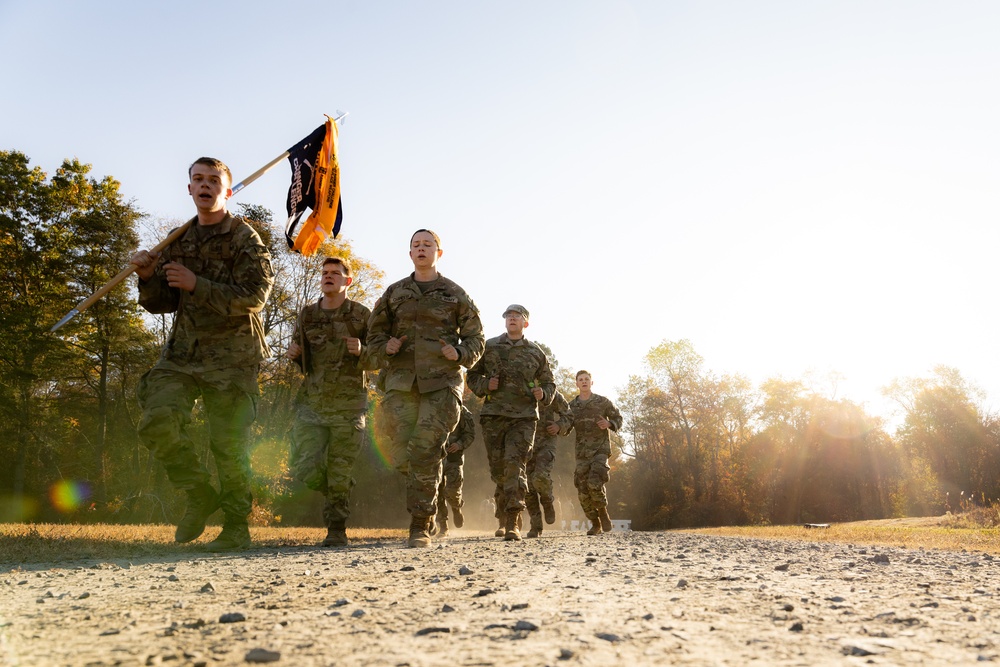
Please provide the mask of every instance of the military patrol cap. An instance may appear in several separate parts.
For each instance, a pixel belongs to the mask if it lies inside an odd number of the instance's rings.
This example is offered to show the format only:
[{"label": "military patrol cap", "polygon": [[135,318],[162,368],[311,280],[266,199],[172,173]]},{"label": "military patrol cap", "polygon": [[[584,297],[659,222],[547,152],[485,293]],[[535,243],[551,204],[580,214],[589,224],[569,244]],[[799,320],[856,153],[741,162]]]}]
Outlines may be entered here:
[{"label": "military patrol cap", "polygon": [[516,312],[521,314],[527,321],[529,318],[529,312],[524,306],[517,304],[510,304],[505,310],[502,317],[506,317],[507,313],[512,312]]}]

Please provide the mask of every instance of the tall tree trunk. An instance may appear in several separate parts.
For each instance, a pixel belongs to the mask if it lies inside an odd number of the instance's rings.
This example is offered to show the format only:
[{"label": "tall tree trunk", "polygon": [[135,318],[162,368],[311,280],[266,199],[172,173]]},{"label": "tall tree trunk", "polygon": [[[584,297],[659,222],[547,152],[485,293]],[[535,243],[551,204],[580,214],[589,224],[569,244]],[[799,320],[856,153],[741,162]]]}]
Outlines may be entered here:
[{"label": "tall tree trunk", "polygon": [[101,349],[100,360],[100,369],[98,389],[98,412],[97,429],[94,448],[94,483],[95,501],[102,505],[107,500],[107,483],[105,471],[105,460],[108,408],[108,370],[110,354],[110,344],[105,342]]},{"label": "tall tree trunk", "polygon": [[20,419],[16,429],[17,439],[14,466],[12,491],[14,496],[20,496],[25,493],[26,481],[27,455],[31,435],[30,420],[30,407],[29,403],[30,391],[27,381],[25,380],[20,383],[19,394],[21,402]]}]

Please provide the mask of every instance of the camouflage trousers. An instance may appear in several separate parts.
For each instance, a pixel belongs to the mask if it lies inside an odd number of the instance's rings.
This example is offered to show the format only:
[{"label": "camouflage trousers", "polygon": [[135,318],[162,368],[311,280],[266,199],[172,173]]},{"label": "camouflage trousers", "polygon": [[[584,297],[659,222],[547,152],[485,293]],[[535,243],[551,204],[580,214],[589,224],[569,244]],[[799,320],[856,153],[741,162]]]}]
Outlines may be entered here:
[{"label": "camouflage trousers", "polygon": [[325,522],[346,521],[350,513],[350,493],[356,482],[352,476],[353,468],[365,442],[366,412],[346,411],[325,418],[323,424],[314,424],[297,418],[292,426],[289,465],[294,478],[302,482],[310,489],[321,492],[325,499],[323,514]]},{"label": "camouflage trousers", "polygon": [[387,393],[381,404],[381,418],[388,440],[383,445],[383,451],[390,464],[406,477],[407,511],[415,518],[427,518],[437,513],[437,493],[442,473],[442,462],[448,437],[458,424],[460,412],[460,400],[454,388],[446,388],[422,394],[415,390],[407,391],[392,390]]},{"label": "camouflage trousers", "polygon": [[526,466],[527,484],[526,506],[529,514],[537,524],[541,525],[542,510],[541,505],[554,503],[553,483],[551,475],[554,463],[557,437],[546,434],[542,436],[536,432],[534,445]]},{"label": "camouflage trousers", "polygon": [[496,516],[501,517],[510,511],[521,511],[525,509],[525,498],[528,488],[526,466],[533,446],[534,434],[537,421],[535,418],[515,418],[491,415],[482,415],[480,420],[490,468],[491,478],[495,485]]},{"label": "camouflage trousers", "polygon": [[464,477],[464,451],[447,454],[443,462],[443,474],[438,490],[438,496],[437,505],[439,514],[445,514],[449,505],[454,509],[463,507],[464,503],[462,492]]},{"label": "camouflage trousers", "polygon": [[141,378],[137,388],[137,395],[142,412],[138,433],[140,440],[164,467],[173,486],[181,490],[192,490],[211,482],[211,475],[188,431],[196,398],[202,398],[208,427],[210,450],[214,458],[220,482],[221,506],[228,519],[246,519],[252,510],[251,473],[249,458],[250,430],[256,415],[258,394],[257,370],[255,366],[250,368],[220,370],[201,373],[186,373],[155,367]]},{"label": "camouflage trousers", "polygon": [[582,508],[586,516],[591,519],[602,509],[607,507],[607,499],[605,485],[610,479],[610,469],[607,452],[600,452],[588,457],[577,456],[574,477],[574,482]]}]

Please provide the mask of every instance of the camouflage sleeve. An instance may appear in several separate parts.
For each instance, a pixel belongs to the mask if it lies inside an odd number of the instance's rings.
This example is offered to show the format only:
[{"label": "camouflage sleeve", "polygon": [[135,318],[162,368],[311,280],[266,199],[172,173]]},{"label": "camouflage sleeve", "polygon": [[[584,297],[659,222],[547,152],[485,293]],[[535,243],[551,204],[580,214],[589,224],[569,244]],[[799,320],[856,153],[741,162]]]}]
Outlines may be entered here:
[{"label": "camouflage sleeve", "polygon": [[550,405],[556,392],[554,378],[550,368],[547,356],[542,351],[542,363],[537,374],[535,379],[541,386],[543,390],[543,398],[539,402],[542,406],[546,406]]},{"label": "camouflage sleeve", "polygon": [[274,279],[274,274],[268,249],[249,225],[243,225],[248,231],[242,239],[235,257],[232,274],[233,284],[214,282],[198,275],[192,298],[192,302],[226,316],[245,315],[261,311],[270,292]]},{"label": "camouflage sleeve", "polygon": [[466,374],[466,383],[470,390],[478,397],[485,397],[488,393],[488,386],[489,380],[486,369],[486,358],[484,354]]},{"label": "camouflage sleeve", "polygon": [[575,427],[575,413],[572,402],[567,402],[567,410],[565,414],[565,433],[562,435],[568,435]]},{"label": "camouflage sleeve", "polygon": [[569,434],[573,424],[572,415],[569,405],[561,393],[557,392],[553,398],[554,412],[554,421],[559,427],[559,433],[564,436]]},{"label": "camouflage sleeve", "polygon": [[367,338],[365,352],[363,356],[363,367],[369,370],[377,370],[388,366],[389,357],[385,352],[385,345],[391,337],[391,316],[388,310],[390,293],[388,289],[376,303],[367,322]]},{"label": "camouflage sleeve", "polygon": [[180,295],[178,289],[169,287],[164,276],[160,276],[159,272],[147,281],[140,280],[138,284],[139,305],[152,314],[162,314],[174,312],[178,309]]},{"label": "camouflage sleeve", "polygon": [[459,315],[459,335],[460,343],[455,346],[459,354],[459,363],[466,368],[474,367],[483,355],[485,348],[485,338],[479,312],[472,300],[466,294],[466,298],[461,300]]},{"label": "camouflage sleeve", "polygon": [[149,280],[138,279],[138,304],[152,314],[161,314],[175,312],[179,306],[180,298],[180,292],[178,288],[173,288],[169,286],[162,266],[169,261],[169,249],[165,249],[158,262],[154,274]]},{"label": "camouflage sleeve", "polygon": [[473,443],[475,436],[475,427],[473,415],[468,409],[462,406],[459,422],[456,428],[452,433],[449,439],[449,444],[458,444],[460,452],[466,450]]},{"label": "camouflage sleeve", "polygon": [[606,412],[605,417],[611,424],[611,430],[618,432],[624,422],[622,416],[618,410],[610,400],[606,399]]},{"label": "camouflage sleeve", "polygon": [[371,311],[361,304],[355,303],[354,308],[360,309],[363,316],[361,328],[357,333],[361,346],[359,357],[354,357],[354,364],[357,369],[369,371],[377,370],[380,367],[376,365],[373,366],[368,347],[369,329],[368,329],[371,316]]}]

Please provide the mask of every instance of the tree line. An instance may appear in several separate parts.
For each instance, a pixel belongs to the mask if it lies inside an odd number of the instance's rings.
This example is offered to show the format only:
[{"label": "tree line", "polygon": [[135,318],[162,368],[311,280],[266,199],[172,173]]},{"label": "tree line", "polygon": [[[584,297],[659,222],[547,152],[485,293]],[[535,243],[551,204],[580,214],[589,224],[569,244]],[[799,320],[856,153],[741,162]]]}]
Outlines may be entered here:
[{"label": "tree line", "polygon": [[[632,519],[633,528],[652,529],[728,524],[826,522],[938,513],[1000,498],[1000,437],[996,417],[982,409],[982,394],[951,368],[938,368],[927,377],[895,380],[885,391],[900,405],[903,421],[891,434],[884,421],[850,400],[831,397],[800,380],[772,379],[757,386],[737,375],[718,375],[707,368],[689,340],[665,340],[646,355],[644,366],[615,397],[626,423],[615,437],[609,497],[612,517]],[[0,461],[0,521],[174,522],[184,504],[136,436],[135,383],[155,362],[170,326],[170,316],[149,316],[137,306],[133,281],[118,288],[52,335],[51,324],[126,266],[151,218],[121,195],[119,183],[110,177],[94,178],[87,164],[67,159],[50,177],[18,151],[0,151]],[[319,525],[321,499],[289,478],[287,439],[300,372],[282,357],[300,308],[318,297],[319,261],[289,253],[267,207],[241,204],[235,211],[251,222],[271,249],[278,277],[262,318],[274,355],[262,367],[252,455],[255,504],[252,521],[259,524]],[[379,393],[372,382],[369,445],[356,466],[351,525],[404,526],[403,482],[380,454]],[[480,435],[466,459],[466,512],[473,526],[490,527],[492,486]],[[383,289],[384,274],[375,264],[355,254],[348,240],[325,243],[319,254],[349,258],[357,275],[349,297],[371,306]],[[582,518],[572,483],[573,436],[559,438],[554,478],[560,519]],[[575,396],[573,376],[545,346],[565,397]],[[205,423],[197,409],[190,427],[196,443],[208,450]],[[148,233],[159,238],[182,221],[154,224]],[[477,414],[480,400],[467,391],[467,405]]]},{"label": "tree line", "polygon": [[901,408],[903,420],[891,434],[884,421],[850,400],[830,397],[799,380],[771,379],[756,387],[740,377],[710,373],[689,341],[665,341],[651,350],[645,360],[648,373],[631,377],[619,400],[626,423],[618,468],[623,481],[609,489],[620,511],[638,516],[639,527],[654,528],[764,523],[777,524],[860,520],[958,511],[972,504],[991,505],[1000,495],[1000,435],[997,417],[982,410],[982,393],[965,381],[956,370],[939,366],[928,377],[897,380],[884,390]]}]

